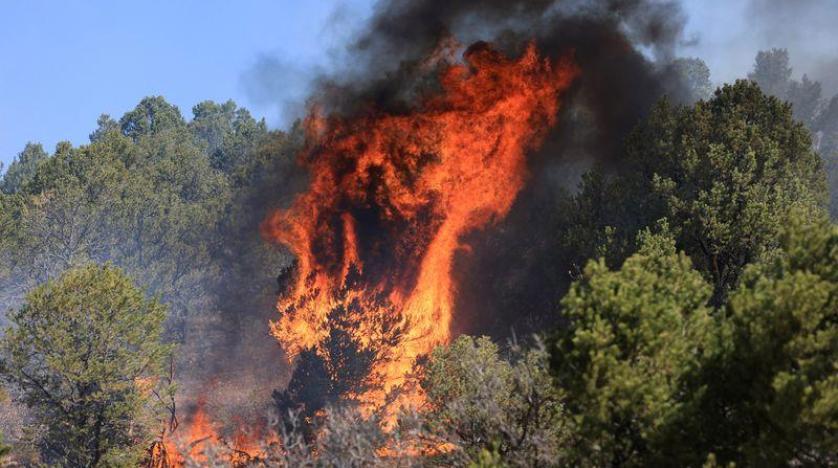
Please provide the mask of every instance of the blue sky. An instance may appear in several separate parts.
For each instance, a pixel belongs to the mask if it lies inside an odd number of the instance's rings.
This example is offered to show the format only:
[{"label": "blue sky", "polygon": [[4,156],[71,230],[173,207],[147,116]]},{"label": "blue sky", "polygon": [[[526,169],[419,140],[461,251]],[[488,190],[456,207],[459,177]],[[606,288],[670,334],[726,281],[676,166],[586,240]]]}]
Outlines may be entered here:
[{"label": "blue sky", "polygon": [[[372,0],[324,0],[292,1],[244,0],[238,1],[196,0],[128,2],[107,0],[0,0],[0,160],[7,165],[29,140],[41,142],[49,152],[60,139],[85,144],[99,114],[106,113],[118,118],[145,96],[159,94],[180,107],[186,117],[191,117],[191,106],[205,99],[220,101],[233,99],[277,127],[288,117],[282,111],[285,100],[300,97],[305,91],[305,71],[314,67],[327,67],[337,48],[372,11]],[[756,31],[748,25],[749,3],[757,0],[691,0],[683,3],[690,20],[686,33],[699,39],[696,44],[683,48],[682,54],[703,57],[712,68],[714,81],[727,81],[746,72],[756,50],[772,43],[771,31]],[[252,74],[257,67],[282,69],[287,80],[266,89],[253,85]],[[827,3],[837,0],[818,0]]]},{"label": "blue sky", "polygon": [[144,96],[159,94],[180,107],[186,117],[191,117],[191,106],[203,100],[233,100],[276,122],[277,106],[250,102],[243,77],[261,58],[275,56],[294,64],[307,66],[328,61],[328,51],[338,46],[337,40],[349,33],[343,26],[349,20],[369,14],[369,1],[339,2],[332,0],[298,1],[265,1],[163,0],[136,2],[101,0],[82,1],[0,0],[0,160],[7,165],[28,141],[40,141],[49,152],[59,140],[67,139],[76,144],[86,143],[99,114],[107,113],[117,118],[130,109]]}]

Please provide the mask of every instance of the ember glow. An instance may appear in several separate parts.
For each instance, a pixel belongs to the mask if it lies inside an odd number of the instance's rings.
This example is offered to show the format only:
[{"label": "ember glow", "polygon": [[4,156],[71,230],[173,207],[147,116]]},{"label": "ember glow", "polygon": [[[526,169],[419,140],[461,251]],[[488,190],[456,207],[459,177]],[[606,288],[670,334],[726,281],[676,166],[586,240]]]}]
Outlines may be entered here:
[{"label": "ember glow", "polygon": [[[417,357],[450,340],[457,284],[451,268],[456,254],[469,249],[460,239],[471,231],[483,229],[506,215],[527,179],[526,154],[538,148],[551,127],[555,125],[561,97],[579,72],[569,57],[553,60],[542,57],[531,43],[520,57],[510,59],[483,42],[466,49],[461,61],[451,59],[450,46],[434,56],[439,69],[440,93],[419,100],[413,111],[405,114],[388,113],[371,108],[350,118],[313,111],[307,120],[307,143],[298,160],[311,174],[310,186],[286,208],[275,211],[263,222],[262,233],[267,239],[286,245],[298,260],[289,284],[277,303],[280,318],[272,324],[272,332],[291,356],[310,348],[321,354],[330,352],[323,344],[333,325],[333,311],[339,310],[357,324],[352,335],[364,347],[375,348],[377,357],[367,377],[382,383],[355,396],[369,409],[381,408],[386,392],[404,384]],[[422,397],[413,392],[400,402],[419,405]]]}]

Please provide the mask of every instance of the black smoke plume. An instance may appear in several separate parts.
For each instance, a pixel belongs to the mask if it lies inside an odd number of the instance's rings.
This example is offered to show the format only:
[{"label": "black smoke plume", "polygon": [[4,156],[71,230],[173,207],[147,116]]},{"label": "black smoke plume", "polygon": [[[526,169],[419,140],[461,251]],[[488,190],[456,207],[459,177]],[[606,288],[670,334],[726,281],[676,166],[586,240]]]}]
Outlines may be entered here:
[{"label": "black smoke plume", "polygon": [[[591,1],[505,0],[469,1],[392,0],[379,2],[367,26],[347,46],[347,64],[314,79],[309,103],[330,112],[350,117],[368,112],[409,113],[421,97],[437,90],[434,70],[427,67],[427,58],[443,44],[455,40],[463,49],[482,41],[513,57],[533,41],[542,55],[555,58],[571,52],[583,72],[565,99],[560,121],[539,153],[529,155],[531,179],[507,218],[485,230],[467,236],[473,251],[458,258],[455,266],[460,285],[455,331],[503,336],[514,328],[525,333],[552,321],[556,314],[556,304],[568,282],[568,265],[556,243],[555,230],[564,222],[565,202],[583,172],[595,166],[618,171],[620,148],[625,137],[658,99],[668,92],[677,101],[685,92],[670,65],[681,37],[685,19],[677,2],[642,0],[595,0]],[[260,187],[264,196],[246,199],[248,213],[263,214],[292,198],[294,191],[304,187],[304,176],[294,177],[296,183],[283,177],[281,183]],[[361,228],[361,236],[378,236],[372,223]],[[290,393],[277,393],[281,408],[302,402],[284,402]],[[265,315],[232,315],[236,323]],[[287,267],[277,266],[274,275],[287,276]],[[233,305],[247,299],[239,295],[231,294]],[[232,258],[248,259],[238,253]]]},{"label": "black smoke plume", "polygon": [[473,251],[458,258],[456,267],[460,281],[455,331],[504,335],[514,328],[525,332],[552,322],[557,315],[557,304],[569,281],[569,266],[556,242],[556,231],[564,221],[565,202],[585,171],[597,166],[611,172],[619,169],[620,149],[627,135],[665,93],[675,102],[688,99],[686,87],[670,67],[686,21],[678,2],[642,0],[601,0],[583,1],[537,0],[438,1],[426,0],[392,0],[379,3],[368,25],[348,47],[349,64],[337,73],[321,77],[312,100],[330,112],[352,115],[366,112],[371,108],[397,114],[410,112],[418,98],[436,90],[433,75],[425,68],[426,58],[451,38],[464,47],[482,40],[508,55],[519,55],[528,43],[534,42],[542,54],[552,58],[571,51],[582,71],[565,102],[559,123],[540,152],[529,156],[531,179],[506,220],[466,239]]}]

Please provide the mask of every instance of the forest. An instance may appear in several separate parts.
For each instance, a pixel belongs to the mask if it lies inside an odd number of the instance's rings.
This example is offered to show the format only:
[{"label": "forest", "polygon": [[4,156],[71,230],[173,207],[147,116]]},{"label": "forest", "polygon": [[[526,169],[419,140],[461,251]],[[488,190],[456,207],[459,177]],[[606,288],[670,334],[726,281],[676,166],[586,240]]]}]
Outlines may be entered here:
[{"label": "forest", "polygon": [[[423,243],[424,228],[381,221],[384,214],[415,205],[352,192],[328,206],[316,189],[321,162],[333,153],[311,146],[311,118],[275,130],[232,101],[197,103],[188,118],[162,96],[148,96],[119,118],[101,115],[84,145],[61,142],[53,150],[28,141],[0,178],[0,458],[11,466],[707,466],[834,466],[838,461],[838,96],[823,96],[821,84],[791,68],[788,50],[760,50],[747,77],[714,87],[708,66],[698,59],[676,59],[667,66],[667,83],[618,123],[627,129],[595,149],[608,156],[584,161],[577,173],[553,183],[550,158],[531,163],[529,181],[507,206],[454,236],[460,243],[449,270],[456,287],[450,336],[411,356],[410,371],[390,374],[416,320],[397,315],[364,316],[371,307],[387,308],[383,293],[360,299],[354,296],[376,267],[396,278],[391,265],[409,264],[405,246]],[[311,200],[327,221],[306,229],[319,234],[334,226],[355,226],[332,213],[352,212],[361,250],[381,248],[376,261],[345,263],[340,283],[312,339],[289,336],[318,293],[291,297],[300,283],[312,289],[319,276],[301,274],[313,260],[289,241],[302,235],[273,218],[307,212],[298,200]],[[312,246],[313,258],[347,258],[328,250],[349,237]],[[335,127],[334,148],[352,152],[341,137],[358,126]],[[471,46],[475,65],[495,53]],[[415,163],[419,169],[443,164],[432,157]],[[559,111],[559,121],[590,118]],[[388,111],[400,117],[404,111],[388,103]],[[541,155],[555,143],[548,134]],[[568,137],[587,149],[587,138]],[[378,178],[358,178],[376,188]],[[595,66],[579,60],[582,73]]]}]

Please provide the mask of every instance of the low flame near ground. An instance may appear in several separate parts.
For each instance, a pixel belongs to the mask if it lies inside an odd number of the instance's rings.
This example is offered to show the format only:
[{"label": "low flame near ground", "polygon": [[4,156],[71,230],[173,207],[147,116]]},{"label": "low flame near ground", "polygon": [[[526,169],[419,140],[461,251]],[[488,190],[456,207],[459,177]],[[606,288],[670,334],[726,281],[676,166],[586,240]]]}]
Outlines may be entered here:
[{"label": "low flame near ground", "polygon": [[237,424],[234,432],[225,438],[220,429],[206,410],[206,403],[202,398],[184,425],[164,436],[162,442],[155,444],[151,450],[149,467],[162,468],[181,466],[185,465],[187,458],[193,463],[203,464],[207,462],[209,451],[221,452],[221,460],[225,460],[233,466],[245,465],[248,461],[264,456],[263,449],[277,443],[279,439],[275,432],[268,430],[263,422],[257,425],[241,423]]},{"label": "low flame near ground", "polygon": [[[405,114],[386,113],[372,108],[350,119],[313,110],[307,120],[307,143],[298,160],[311,174],[310,186],[288,208],[275,211],[262,224],[263,237],[287,246],[298,261],[288,288],[278,301],[279,319],[272,324],[272,332],[291,356],[309,348],[324,356],[330,351],[323,344],[334,324],[334,311],[356,324],[352,333],[361,347],[374,349],[376,357],[367,379],[381,381],[355,397],[369,410],[380,409],[388,392],[404,385],[416,358],[451,340],[451,329],[457,285],[451,268],[456,254],[469,248],[460,240],[464,234],[487,227],[507,214],[527,179],[526,153],[537,149],[556,120],[561,97],[580,71],[568,56],[554,61],[540,56],[532,43],[519,58],[510,59],[483,42],[466,49],[462,61],[452,60],[456,46],[441,48],[428,63],[439,68],[440,93],[420,100],[414,110]],[[414,390],[402,395],[401,403],[419,406],[422,397]]]}]

